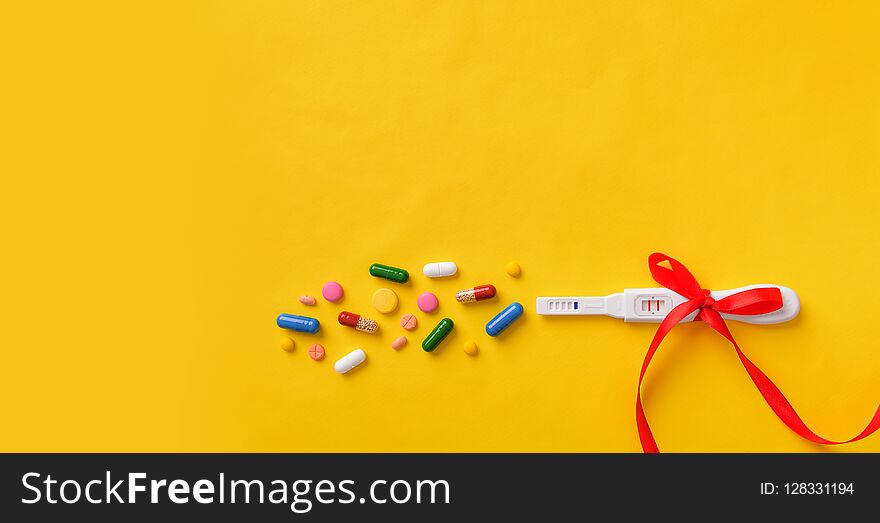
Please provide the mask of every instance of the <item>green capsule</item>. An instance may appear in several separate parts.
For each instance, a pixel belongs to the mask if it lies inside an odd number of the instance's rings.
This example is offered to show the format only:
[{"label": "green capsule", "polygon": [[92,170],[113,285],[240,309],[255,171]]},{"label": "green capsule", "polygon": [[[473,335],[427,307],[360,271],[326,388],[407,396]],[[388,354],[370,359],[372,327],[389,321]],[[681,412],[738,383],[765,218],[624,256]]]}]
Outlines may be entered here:
[{"label": "green capsule", "polygon": [[430,352],[434,350],[448,335],[452,331],[454,324],[452,320],[448,318],[443,318],[426,338],[422,341],[422,347],[426,352]]},{"label": "green capsule", "polygon": [[406,270],[376,263],[371,265],[369,271],[372,276],[387,279],[399,283],[403,283],[407,282],[409,278],[409,274]]}]

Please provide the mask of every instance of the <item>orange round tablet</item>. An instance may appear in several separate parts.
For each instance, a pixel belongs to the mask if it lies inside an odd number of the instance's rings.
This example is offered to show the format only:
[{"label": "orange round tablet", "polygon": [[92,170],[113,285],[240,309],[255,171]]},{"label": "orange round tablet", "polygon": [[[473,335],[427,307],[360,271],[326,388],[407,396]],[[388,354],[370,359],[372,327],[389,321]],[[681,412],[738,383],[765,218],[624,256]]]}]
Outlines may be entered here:
[{"label": "orange round tablet", "polygon": [[325,350],[322,345],[318,344],[314,344],[310,346],[308,351],[309,355],[313,360],[317,361],[322,360],[325,356]]},{"label": "orange round tablet", "polygon": [[418,322],[416,317],[412,314],[406,314],[401,317],[400,323],[401,327],[407,330],[414,330],[417,326]]}]

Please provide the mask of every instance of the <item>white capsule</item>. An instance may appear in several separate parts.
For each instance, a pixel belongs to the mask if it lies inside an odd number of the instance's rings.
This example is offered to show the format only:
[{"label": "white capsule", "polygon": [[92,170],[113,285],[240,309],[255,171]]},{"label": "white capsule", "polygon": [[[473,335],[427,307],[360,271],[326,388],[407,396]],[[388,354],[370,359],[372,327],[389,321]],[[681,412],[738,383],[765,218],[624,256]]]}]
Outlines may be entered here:
[{"label": "white capsule", "polygon": [[423,268],[423,272],[425,276],[432,278],[451,276],[457,272],[457,267],[455,263],[450,261],[444,262],[434,262],[426,264]]},{"label": "white capsule", "polygon": [[341,374],[347,373],[365,361],[366,355],[362,349],[357,349],[347,354],[335,362],[334,367],[335,371]]}]

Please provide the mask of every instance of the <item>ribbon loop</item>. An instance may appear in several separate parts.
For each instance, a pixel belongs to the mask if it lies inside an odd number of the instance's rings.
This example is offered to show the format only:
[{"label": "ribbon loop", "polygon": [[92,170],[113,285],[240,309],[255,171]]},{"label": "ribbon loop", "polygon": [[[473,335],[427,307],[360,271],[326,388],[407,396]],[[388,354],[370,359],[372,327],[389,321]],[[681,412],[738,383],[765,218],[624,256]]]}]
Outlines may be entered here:
[{"label": "ribbon loop", "polygon": [[[702,289],[696,279],[685,266],[676,260],[664,254],[655,252],[649,256],[649,268],[654,279],[661,285],[689,299],[693,299],[702,295]],[[669,264],[669,268],[659,265],[663,263]]]},{"label": "ribbon loop", "polygon": [[745,369],[763,397],[775,414],[794,432],[811,442],[832,445],[852,442],[865,438],[880,429],[880,406],[863,431],[847,441],[832,441],[819,436],[808,428],[782,393],[768,377],[746,357],[734,339],[721,314],[752,315],[765,314],[779,309],[784,305],[780,289],[773,287],[759,287],[738,292],[721,299],[715,300],[708,289],[703,289],[687,268],[676,260],[662,253],[654,253],[649,256],[649,268],[654,279],[661,285],[689,299],[672,309],[662,321],[653,338],[642,365],[639,377],[636,410],[637,426],[643,451],[647,453],[660,452],[643,410],[640,388],[651,360],[665,337],[680,321],[696,310],[697,317],[727,339],[732,345]]},{"label": "ribbon loop", "polygon": [[756,315],[763,314],[775,311],[779,309],[784,305],[781,292],[778,288],[772,287],[761,287],[738,292],[716,301],[714,309],[719,312],[725,312],[730,314],[747,315]]}]

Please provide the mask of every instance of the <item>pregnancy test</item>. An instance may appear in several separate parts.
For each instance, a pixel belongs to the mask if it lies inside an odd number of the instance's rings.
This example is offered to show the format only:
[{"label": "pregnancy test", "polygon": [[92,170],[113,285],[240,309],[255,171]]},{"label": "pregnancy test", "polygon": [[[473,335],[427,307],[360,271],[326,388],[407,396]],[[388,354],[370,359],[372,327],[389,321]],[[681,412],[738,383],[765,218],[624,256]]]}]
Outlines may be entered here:
[{"label": "pregnancy test", "polygon": [[[627,322],[659,323],[676,306],[689,300],[679,294],[666,288],[639,288],[637,289],[626,289],[621,293],[616,293],[606,296],[576,296],[538,297],[536,301],[536,311],[539,315],[560,316],[603,315],[621,319]],[[796,317],[800,309],[800,301],[798,295],[790,288],[778,285],[752,285],[729,290],[712,291],[710,295],[717,300],[738,292],[761,287],[773,287],[780,290],[783,300],[783,307],[773,312],[757,315],[743,315],[720,313],[723,318],[753,324],[774,324],[788,321]],[[681,321],[693,321],[699,311],[695,311]]]}]

